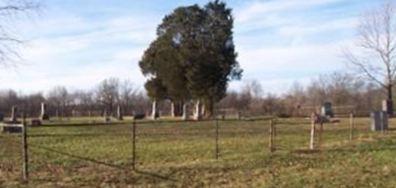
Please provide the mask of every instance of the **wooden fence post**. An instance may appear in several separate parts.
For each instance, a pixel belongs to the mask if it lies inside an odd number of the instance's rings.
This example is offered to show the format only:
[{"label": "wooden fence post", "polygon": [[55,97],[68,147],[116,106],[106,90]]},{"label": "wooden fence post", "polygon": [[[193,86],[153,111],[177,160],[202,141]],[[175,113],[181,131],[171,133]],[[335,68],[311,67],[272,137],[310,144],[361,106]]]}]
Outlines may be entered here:
[{"label": "wooden fence post", "polygon": [[135,170],[136,170],[136,123],[134,119],[132,126],[132,169]]},{"label": "wooden fence post", "polygon": [[323,122],[324,121],[320,120],[320,124],[318,125],[320,125],[319,129],[318,142],[318,147],[321,148],[322,146],[322,141],[323,129],[324,127],[323,126]]},{"label": "wooden fence post", "polygon": [[218,144],[219,138],[219,125],[217,117],[215,123],[216,123],[216,127],[215,142],[215,153],[216,161],[219,157],[219,142]]},{"label": "wooden fence post", "polygon": [[352,112],[350,115],[349,130],[350,128],[349,135],[349,140],[351,141],[353,140],[354,126],[354,115]]},{"label": "wooden fence post", "polygon": [[274,124],[273,120],[271,118],[270,122],[269,133],[270,137],[269,135],[269,149],[271,153],[275,151],[274,142],[275,131]]},{"label": "wooden fence post", "polygon": [[315,123],[316,115],[313,113],[311,117],[311,128],[310,143],[310,150],[314,150],[315,148],[315,129],[316,121]]},{"label": "wooden fence post", "polygon": [[28,149],[27,136],[27,132],[26,117],[24,112],[23,114],[22,131],[22,160],[23,158],[22,165],[22,178],[24,182],[28,182],[29,173],[28,172]]}]

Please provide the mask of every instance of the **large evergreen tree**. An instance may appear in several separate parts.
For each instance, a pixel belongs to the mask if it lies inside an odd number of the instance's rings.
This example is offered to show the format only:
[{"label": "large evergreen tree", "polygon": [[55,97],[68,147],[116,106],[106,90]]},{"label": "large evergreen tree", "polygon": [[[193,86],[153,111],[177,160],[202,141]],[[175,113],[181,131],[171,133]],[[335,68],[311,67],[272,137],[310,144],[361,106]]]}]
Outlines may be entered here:
[{"label": "large evergreen tree", "polygon": [[[206,108],[207,116],[211,116],[213,112],[213,105],[224,97],[226,92],[228,82],[233,79],[240,79],[242,71],[236,59],[236,54],[233,39],[233,20],[231,12],[231,9],[226,7],[225,3],[216,0],[207,4],[204,9],[205,16],[204,23],[197,28],[199,35],[196,39],[196,43],[201,47],[200,52],[196,60],[188,70],[189,89],[194,97],[195,99],[203,101]],[[196,54],[193,49],[190,54]],[[197,106],[197,110],[199,110],[199,106]]]},{"label": "large evergreen tree", "polygon": [[242,71],[236,59],[235,49],[232,36],[233,20],[230,9],[226,7],[225,3],[216,0],[207,4],[203,9],[197,5],[177,8],[172,14],[168,15],[164,18],[162,23],[157,29],[157,38],[146,51],[140,63],[140,66],[144,75],[156,79],[160,80],[161,84],[166,90],[167,97],[172,100],[184,103],[192,98],[196,103],[196,115],[198,120],[201,113],[200,107],[203,103],[208,117],[213,114],[213,105],[224,97],[227,87],[228,82],[233,79],[240,79]]}]

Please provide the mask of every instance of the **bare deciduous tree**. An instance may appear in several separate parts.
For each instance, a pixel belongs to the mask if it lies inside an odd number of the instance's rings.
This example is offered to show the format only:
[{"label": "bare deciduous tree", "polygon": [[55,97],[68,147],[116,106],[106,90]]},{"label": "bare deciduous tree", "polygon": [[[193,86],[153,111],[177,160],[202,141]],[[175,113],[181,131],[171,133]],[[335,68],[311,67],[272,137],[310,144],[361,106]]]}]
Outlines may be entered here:
[{"label": "bare deciduous tree", "polygon": [[110,78],[103,80],[98,86],[97,91],[96,89],[97,100],[104,105],[104,109],[106,113],[111,113],[106,115],[114,114],[113,113],[115,105],[119,100],[120,81],[116,78]]},{"label": "bare deciduous tree", "polygon": [[136,98],[137,92],[138,94],[138,89],[134,87],[134,83],[129,80],[126,80],[122,82],[119,87],[120,87],[119,95],[119,105],[121,105],[123,110],[124,110],[124,113],[129,111],[132,110],[133,106],[133,99]]},{"label": "bare deciduous tree", "polygon": [[32,11],[38,10],[40,4],[32,0],[0,0],[0,65],[13,65],[16,59],[20,59],[20,48],[24,41],[18,37],[16,33],[11,29],[16,17],[21,14],[28,13]]},{"label": "bare deciduous tree", "polygon": [[62,86],[57,86],[53,88],[48,92],[48,101],[50,105],[54,108],[55,108],[55,113],[58,118],[60,117],[64,117],[66,114],[68,105],[72,102],[71,101],[70,95],[66,88]]},{"label": "bare deciduous tree", "polygon": [[389,106],[388,110],[388,114],[393,115],[393,104],[392,99],[393,95],[392,91],[394,84],[396,73],[396,9],[395,5],[389,1],[379,8],[369,11],[362,16],[358,30],[359,41],[356,45],[356,50],[345,50],[344,55],[349,65],[359,72],[371,80],[383,87],[387,94],[387,98]]}]

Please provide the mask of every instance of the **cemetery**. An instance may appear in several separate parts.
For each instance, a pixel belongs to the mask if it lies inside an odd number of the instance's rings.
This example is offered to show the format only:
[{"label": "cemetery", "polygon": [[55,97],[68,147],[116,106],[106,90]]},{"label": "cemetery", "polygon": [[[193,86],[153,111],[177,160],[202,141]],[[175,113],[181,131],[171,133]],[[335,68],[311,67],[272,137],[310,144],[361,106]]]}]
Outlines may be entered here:
[{"label": "cemetery", "polygon": [[82,1],[0,0],[0,187],[251,187],[396,187],[396,114],[394,110],[396,81],[396,3],[392,1],[352,1],[340,0],[318,1],[263,0],[147,1]]},{"label": "cemetery", "polygon": [[[359,167],[344,169],[344,165],[352,165],[357,161],[373,167],[386,163],[386,168],[394,168],[394,158],[380,158],[385,151],[371,151],[375,147],[387,148],[389,143],[380,140],[392,140],[396,135],[389,131],[395,129],[395,123],[384,111],[372,112],[370,117],[354,117],[353,113],[342,117],[329,102],[325,102],[314,114],[300,118],[278,118],[269,116],[262,118],[252,118],[247,119],[230,116],[221,115],[210,121],[182,121],[160,116],[155,120],[151,120],[150,114],[138,114],[121,118],[121,109],[117,106],[114,120],[105,112],[103,117],[91,117],[97,121],[84,122],[81,118],[75,117],[60,121],[55,118],[42,119],[43,114],[47,114],[45,104],[41,103],[40,116],[36,118],[30,116],[31,122],[24,121],[18,113],[18,107],[13,106],[10,120],[1,125],[3,132],[0,136],[0,141],[9,146],[0,148],[1,153],[8,157],[0,157],[1,169],[7,168],[5,176],[0,176],[0,183],[6,187],[19,182],[19,174],[24,170],[21,166],[21,147],[23,143],[18,135],[22,135],[22,125],[18,124],[9,129],[7,124],[25,122],[28,127],[25,133],[28,139],[26,146],[29,152],[28,167],[30,185],[40,186],[41,178],[50,178],[53,186],[61,183],[66,186],[74,186],[74,182],[64,181],[67,174],[73,174],[70,178],[83,178],[85,183],[79,185],[96,186],[96,180],[107,177],[110,184],[116,183],[121,186],[133,183],[137,185],[155,185],[159,182],[167,187],[182,184],[194,187],[198,181],[206,185],[217,184],[223,179],[233,177],[238,181],[230,181],[223,185],[242,185],[249,181],[248,185],[270,185],[277,177],[283,186],[299,185],[308,175],[304,169],[310,169],[314,175],[309,175],[312,185],[326,184],[339,185],[363,185],[368,182],[383,185],[384,173],[389,174],[393,171],[378,171],[378,177],[364,178],[344,178],[344,173],[359,173]],[[217,178],[207,182],[201,182],[200,177],[208,173],[208,169],[212,173],[218,173]],[[256,178],[242,175],[244,169],[259,171]],[[277,169],[280,175],[274,175],[261,169]],[[335,178],[331,181],[322,179],[329,172]],[[236,170],[219,173],[218,170],[233,168]],[[297,170],[288,164],[295,163],[300,166]],[[290,172],[301,174],[300,178],[291,176]],[[86,174],[99,169],[104,173]],[[169,175],[172,169],[177,170],[177,174]],[[324,171],[324,167],[330,165],[332,169]],[[82,165],[87,172],[79,171]],[[370,161],[366,161],[368,155],[372,157]],[[187,167],[197,169],[190,172]],[[126,176],[120,183],[120,176]],[[282,162],[283,157],[289,162]],[[335,152],[344,150],[349,152]],[[51,171],[55,169],[62,171]]]}]

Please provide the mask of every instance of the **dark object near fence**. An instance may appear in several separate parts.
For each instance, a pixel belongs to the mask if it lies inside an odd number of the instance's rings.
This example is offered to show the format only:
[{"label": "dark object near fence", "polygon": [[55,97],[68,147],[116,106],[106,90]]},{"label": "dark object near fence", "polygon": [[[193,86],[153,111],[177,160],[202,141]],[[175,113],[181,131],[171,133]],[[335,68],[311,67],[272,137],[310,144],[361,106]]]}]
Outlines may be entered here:
[{"label": "dark object near fence", "polygon": [[0,122],[3,122],[4,120],[4,114],[2,113],[0,113]]},{"label": "dark object near fence", "polygon": [[315,124],[325,123],[329,123],[330,122],[329,118],[328,118],[325,116],[324,116],[314,113],[311,118],[313,118]]},{"label": "dark object near fence", "polygon": [[144,114],[135,114],[133,117],[134,120],[140,120],[145,118],[147,116]]},{"label": "dark object near fence", "polygon": [[45,114],[41,116],[42,121],[43,120],[48,120],[46,121],[50,120],[50,118],[48,114]]},{"label": "dark object near fence", "polygon": [[371,113],[371,130],[374,131],[384,131],[388,129],[388,116],[387,112],[383,111],[376,111]]},{"label": "dark object near fence", "polygon": [[0,125],[0,132],[5,133],[21,133],[22,131],[22,125],[18,124],[4,124]]},{"label": "dark object near fence", "polygon": [[31,121],[31,125],[34,126],[41,126],[42,124],[41,120],[39,119],[32,119]]},{"label": "dark object near fence", "polygon": [[341,120],[339,119],[332,119],[331,118],[330,123],[341,123]]},{"label": "dark object near fence", "polygon": [[292,116],[290,115],[285,113],[282,113],[278,114],[278,117],[281,118],[289,118]]},{"label": "dark object near fence", "polygon": [[105,123],[110,123],[111,119],[110,117],[106,116],[105,119]]},{"label": "dark object near fence", "polygon": [[321,115],[324,116],[326,116],[332,118],[334,117],[334,113],[332,107],[332,103],[328,102],[325,102],[322,107],[321,111]]}]

